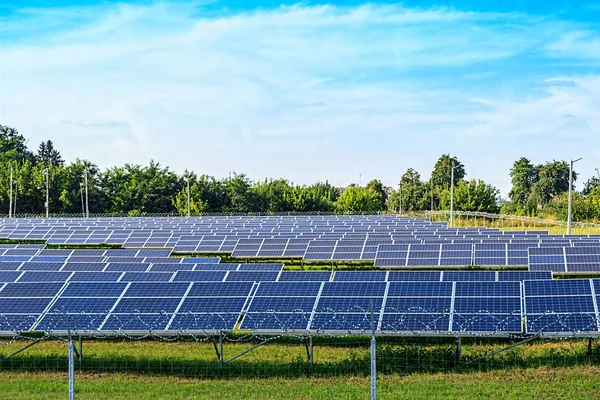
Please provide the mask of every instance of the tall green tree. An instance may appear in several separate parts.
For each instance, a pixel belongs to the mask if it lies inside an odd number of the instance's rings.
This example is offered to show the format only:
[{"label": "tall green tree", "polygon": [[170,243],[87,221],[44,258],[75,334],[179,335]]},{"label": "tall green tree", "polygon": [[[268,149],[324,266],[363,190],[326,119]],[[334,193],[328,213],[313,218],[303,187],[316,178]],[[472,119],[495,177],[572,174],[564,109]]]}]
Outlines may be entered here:
[{"label": "tall green tree", "polygon": [[457,157],[452,157],[448,154],[444,154],[437,161],[432,172],[431,180],[434,185],[439,188],[449,188],[451,185],[452,167],[454,164],[454,184],[463,179],[466,175],[464,165],[458,161]]},{"label": "tall green tree", "polygon": [[[551,161],[537,167],[538,175],[538,179],[532,187],[531,194],[529,202],[531,207],[535,206],[540,207],[545,205],[554,197],[569,190],[569,164],[564,161]],[[573,170],[573,182],[577,181],[577,173]]]},{"label": "tall green tree", "polygon": [[514,163],[510,172],[512,187],[508,195],[511,202],[517,207],[526,208],[528,204],[529,197],[531,194],[533,186],[538,180],[538,168],[532,164],[530,160],[524,157],[522,157]]},{"label": "tall green tree", "polygon": [[49,166],[55,167],[65,164],[59,151],[55,149],[53,142],[50,140],[42,142],[38,148],[38,151],[35,157],[36,162]]}]

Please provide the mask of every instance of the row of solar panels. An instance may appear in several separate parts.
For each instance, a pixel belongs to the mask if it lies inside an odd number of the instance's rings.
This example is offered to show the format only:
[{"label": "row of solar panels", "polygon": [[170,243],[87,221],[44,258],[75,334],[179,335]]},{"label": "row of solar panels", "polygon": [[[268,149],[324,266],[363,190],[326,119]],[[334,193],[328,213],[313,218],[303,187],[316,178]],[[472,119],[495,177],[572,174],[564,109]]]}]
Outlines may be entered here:
[{"label": "row of solar panels", "polygon": [[[144,271],[133,269],[122,270],[116,269],[105,271],[89,270],[82,268],[69,268],[56,272],[26,270],[22,271],[0,271],[0,283],[21,282],[63,282],[72,281],[83,282],[87,281],[106,282],[206,282],[235,281],[253,281],[257,282],[270,281],[324,282],[328,281],[343,282],[383,282],[406,281],[500,281],[545,280],[552,279],[552,272],[546,271],[530,272],[526,271],[347,271],[283,272],[283,264],[186,264],[190,269],[175,269],[170,265],[155,265]],[[171,267],[171,269],[159,268],[154,267]]]},{"label": "row of solar panels", "polygon": [[600,246],[598,247],[563,247],[541,248],[530,248],[528,260],[530,271],[553,271],[559,273],[596,273],[600,272]]},{"label": "row of solar panels", "polygon": [[229,331],[237,329],[268,333],[302,332],[359,333],[369,332],[373,328],[379,333],[394,335],[493,335],[536,334],[592,337],[600,335],[600,319],[598,313],[599,280],[540,280],[519,282],[259,282],[125,283],[10,283],[0,286],[0,330],[6,335],[27,331],[66,332],[67,326],[76,334],[123,332],[133,335],[154,332],[172,333]]}]

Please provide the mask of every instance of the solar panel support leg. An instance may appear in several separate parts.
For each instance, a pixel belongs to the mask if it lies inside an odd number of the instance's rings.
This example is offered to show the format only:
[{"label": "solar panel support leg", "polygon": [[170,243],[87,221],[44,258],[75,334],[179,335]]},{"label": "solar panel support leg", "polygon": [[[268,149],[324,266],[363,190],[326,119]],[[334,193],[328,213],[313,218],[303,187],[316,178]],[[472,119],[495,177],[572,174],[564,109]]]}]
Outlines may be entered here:
[{"label": "solar panel support leg", "polygon": [[593,338],[589,338],[588,341],[588,345],[587,354],[590,359],[593,355],[593,344],[594,340]]},{"label": "solar panel support leg", "polygon": [[312,371],[313,363],[313,337],[311,336],[309,336],[305,342],[305,343],[307,354],[309,364]]},{"label": "solar panel support leg", "polygon": [[462,357],[462,338],[460,337],[459,336],[456,340],[456,344],[455,361],[456,363],[460,362],[460,361]]},{"label": "solar panel support leg", "polygon": [[219,337],[218,346],[216,340],[214,336],[210,338],[212,341],[217,355],[219,368],[223,366],[223,348],[222,335],[219,335]]},{"label": "solar panel support leg", "polygon": [[38,339],[32,342],[18,350],[17,350],[6,357],[5,356],[4,360],[7,360],[20,353],[35,345],[45,339],[43,338],[39,339]]},{"label": "solar panel support leg", "polygon": [[279,338],[280,337],[274,337],[267,339],[255,345],[250,348],[245,350],[237,355],[228,359],[223,362],[223,364],[227,364],[244,355],[266,344]]},{"label": "solar panel support leg", "polygon": [[75,346],[73,342],[72,338],[70,338],[68,346],[68,400],[75,400],[75,391],[74,387],[75,381],[75,375],[74,371],[75,367]]},{"label": "solar panel support leg", "polygon": [[81,336],[79,336],[78,341],[79,343],[78,358],[80,365],[81,368],[82,360],[82,351],[83,337]]}]

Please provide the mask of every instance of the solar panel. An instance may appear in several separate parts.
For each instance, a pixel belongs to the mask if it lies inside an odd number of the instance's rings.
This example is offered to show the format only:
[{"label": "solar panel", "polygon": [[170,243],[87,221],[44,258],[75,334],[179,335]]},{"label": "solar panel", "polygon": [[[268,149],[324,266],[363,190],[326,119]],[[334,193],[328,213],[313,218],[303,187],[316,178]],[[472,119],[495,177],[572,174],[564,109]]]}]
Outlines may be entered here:
[{"label": "solar panel", "polygon": [[554,280],[550,281],[525,281],[523,289],[526,324],[526,333],[550,334],[554,335],[561,334],[582,334],[599,331],[598,322],[598,315],[595,296],[596,284],[591,280]]},{"label": "solar panel", "polygon": [[330,272],[319,271],[305,272],[289,272],[283,271],[279,277],[279,282],[323,282],[330,281],[332,273]]}]

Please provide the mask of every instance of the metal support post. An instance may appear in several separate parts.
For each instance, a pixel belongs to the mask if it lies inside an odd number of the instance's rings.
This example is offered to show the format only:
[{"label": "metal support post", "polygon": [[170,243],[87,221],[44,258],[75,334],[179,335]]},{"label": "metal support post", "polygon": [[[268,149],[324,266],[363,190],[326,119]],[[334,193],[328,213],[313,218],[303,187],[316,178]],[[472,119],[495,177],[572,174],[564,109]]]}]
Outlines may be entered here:
[{"label": "metal support post", "polygon": [[372,331],[372,335],[370,343],[370,358],[371,380],[371,400],[377,400],[377,381],[376,358],[376,349],[375,328],[374,311],[373,306],[373,302],[371,299],[370,304],[371,321]]},{"label": "metal support post", "polygon": [[82,351],[83,337],[81,336],[79,336],[79,349],[78,354],[80,365],[81,368],[82,358]]},{"label": "metal support post", "polygon": [[13,167],[11,164],[10,171],[10,175],[9,194],[9,213],[8,217],[11,218],[12,218],[12,214],[13,204],[12,205],[13,197]]},{"label": "metal support post", "polygon": [[462,357],[462,338],[460,337],[459,336],[456,340],[456,346],[455,359],[456,363],[460,362],[460,361]]},{"label": "metal support post", "polygon": [[75,379],[75,372],[74,374],[75,366],[74,368],[75,362],[75,346],[73,342],[72,338],[70,338],[68,346],[68,400],[75,400],[75,391],[74,387]]},{"label": "metal support post", "polygon": [[305,344],[305,345],[307,353],[308,361],[310,365],[311,369],[313,365],[313,338],[314,337],[310,336],[306,339]]},{"label": "metal support post", "polygon": [[594,339],[593,338],[589,338],[588,341],[588,345],[587,354],[590,359],[593,355],[593,343]]}]

